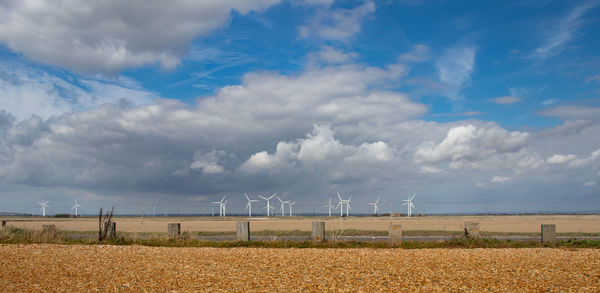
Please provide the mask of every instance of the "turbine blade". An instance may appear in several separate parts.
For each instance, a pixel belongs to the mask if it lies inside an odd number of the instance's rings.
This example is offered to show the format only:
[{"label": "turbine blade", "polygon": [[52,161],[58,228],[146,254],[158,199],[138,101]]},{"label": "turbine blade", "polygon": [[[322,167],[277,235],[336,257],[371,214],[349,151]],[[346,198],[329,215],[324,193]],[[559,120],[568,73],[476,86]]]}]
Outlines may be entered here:
[{"label": "turbine blade", "polygon": [[342,201],[341,194],[340,196],[339,192],[337,192],[338,198],[339,196],[340,201]]},{"label": "turbine blade", "polygon": [[250,199],[246,193],[244,193],[244,194],[248,201],[250,201]]}]

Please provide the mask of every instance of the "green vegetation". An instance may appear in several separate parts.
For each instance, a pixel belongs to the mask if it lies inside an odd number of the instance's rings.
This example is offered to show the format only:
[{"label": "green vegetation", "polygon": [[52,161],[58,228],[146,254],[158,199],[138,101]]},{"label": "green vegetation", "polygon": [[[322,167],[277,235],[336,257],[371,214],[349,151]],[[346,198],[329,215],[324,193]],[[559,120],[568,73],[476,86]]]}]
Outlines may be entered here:
[{"label": "green vegetation", "polygon": [[[287,248],[389,248],[388,242],[384,241],[365,242],[359,241],[328,241],[317,243],[310,241],[284,241],[280,240],[268,241],[252,241],[248,242],[232,241],[205,241],[196,239],[197,236],[206,236],[206,233],[190,232],[183,232],[179,237],[169,238],[163,233],[119,233],[118,237],[100,242],[94,237],[75,238],[67,237],[68,232],[52,230],[47,232],[19,228],[8,226],[0,230],[0,244],[23,244],[42,243],[65,244],[90,244],[136,245],[170,247],[219,247],[223,248],[242,247]],[[543,244],[537,241],[522,241],[500,240],[488,238],[467,238],[457,237],[449,240],[429,242],[404,241],[400,247],[406,249],[453,248],[529,248],[538,247],[571,248],[595,248],[600,249],[600,240],[572,240]],[[265,235],[291,236],[297,233],[307,233],[302,231],[259,231]],[[345,230],[343,235],[364,235],[362,231]],[[214,235],[226,235],[224,234],[210,234]]]}]

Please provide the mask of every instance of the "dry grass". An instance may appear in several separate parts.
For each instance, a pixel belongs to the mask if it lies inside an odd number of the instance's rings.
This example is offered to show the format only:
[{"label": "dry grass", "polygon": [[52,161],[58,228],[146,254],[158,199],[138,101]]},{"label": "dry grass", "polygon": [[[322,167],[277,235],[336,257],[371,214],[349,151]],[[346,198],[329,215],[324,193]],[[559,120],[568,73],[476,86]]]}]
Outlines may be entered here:
[{"label": "dry grass", "polygon": [[[393,220],[402,225],[405,230],[462,231],[465,221],[472,221],[479,222],[481,231],[486,232],[519,233],[539,233],[541,224],[556,224],[557,233],[600,233],[600,215],[530,215],[526,216],[442,216],[399,218]],[[235,231],[235,221],[248,220],[242,217],[237,218],[229,217],[222,220],[215,217],[184,217],[180,218],[172,217],[139,218],[131,217],[115,217],[114,220],[117,224],[117,232],[166,232],[167,223],[180,222],[183,231],[198,232],[212,232]],[[97,231],[97,218],[7,218],[10,225],[22,228],[41,229],[41,224],[55,224],[59,230],[78,231]],[[343,229],[352,230],[387,231],[390,219],[386,217],[364,217],[336,218],[330,219],[326,217],[318,219],[326,221],[326,228],[330,231]],[[318,220],[315,218],[255,218],[251,219],[251,231],[273,230],[284,231],[311,231],[311,221]]]},{"label": "dry grass", "polygon": [[278,249],[256,248],[179,248],[96,245],[90,246],[45,244],[41,245],[0,245],[0,266],[4,274],[0,281],[0,292],[56,291],[104,291],[137,292],[143,291],[178,292],[285,292],[289,291],[306,292],[324,291],[337,292],[372,292],[376,291],[405,292],[423,291],[428,292],[468,291],[479,292],[490,290],[495,292],[522,291],[556,292],[565,291],[600,292],[600,249],[583,249],[573,250],[544,248],[526,249],[438,249],[413,250],[391,249]]}]

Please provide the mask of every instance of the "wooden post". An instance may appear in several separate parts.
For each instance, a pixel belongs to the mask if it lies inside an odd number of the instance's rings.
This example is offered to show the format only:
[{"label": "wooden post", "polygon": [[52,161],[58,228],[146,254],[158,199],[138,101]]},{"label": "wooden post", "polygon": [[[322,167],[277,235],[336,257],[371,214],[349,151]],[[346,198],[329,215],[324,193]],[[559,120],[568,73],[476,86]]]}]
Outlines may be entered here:
[{"label": "wooden post", "polygon": [[180,223],[169,223],[168,226],[168,237],[174,238],[180,235]]},{"label": "wooden post", "polygon": [[108,227],[107,238],[110,239],[114,239],[116,236],[116,223],[114,222],[110,222]]},{"label": "wooden post", "polygon": [[312,234],[311,236],[313,241],[317,242],[321,242],[325,240],[325,222],[321,221],[313,221],[312,224]]},{"label": "wooden post", "polygon": [[388,234],[389,245],[392,246],[400,245],[402,241],[402,226],[398,224],[392,224],[390,223]]},{"label": "wooden post", "polygon": [[480,233],[479,223],[477,222],[465,222],[465,229],[464,227],[465,235],[463,236],[468,237],[479,237]]},{"label": "wooden post", "polygon": [[555,242],[556,240],[556,225],[554,224],[542,224],[541,227],[541,242],[544,243]]},{"label": "wooden post", "polygon": [[250,241],[250,222],[248,221],[238,221],[237,224],[236,239],[239,241]]}]

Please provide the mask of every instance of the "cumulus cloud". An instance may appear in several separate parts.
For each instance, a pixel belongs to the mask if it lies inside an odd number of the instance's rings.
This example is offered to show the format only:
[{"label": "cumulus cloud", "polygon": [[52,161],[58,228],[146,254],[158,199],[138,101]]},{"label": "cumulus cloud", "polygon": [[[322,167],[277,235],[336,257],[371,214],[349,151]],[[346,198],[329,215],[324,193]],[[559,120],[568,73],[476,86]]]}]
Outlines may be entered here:
[{"label": "cumulus cloud", "polygon": [[199,35],[207,34],[214,30],[227,24],[232,10],[242,14],[265,9],[279,2],[279,0],[252,0],[242,1],[234,0],[212,1],[172,1],[167,5],[161,1],[86,1],[80,0],[51,2],[27,0],[25,1],[3,1],[0,5],[0,41],[8,46],[12,51],[21,53],[33,60],[82,72],[114,74],[125,68],[156,64],[165,69],[174,69],[185,54],[191,41]]},{"label": "cumulus cloud", "polygon": [[200,170],[206,174],[218,174],[224,172],[224,167],[219,164],[220,157],[225,155],[225,151],[218,151],[214,150],[207,153],[198,152],[198,150],[194,155],[194,160],[190,166],[190,169],[195,170]]},{"label": "cumulus cloud", "polygon": [[589,156],[583,158],[579,158],[573,154],[565,155],[555,154],[548,158],[547,161],[550,164],[563,164],[568,163],[568,166],[572,168],[584,167],[591,164],[600,158],[600,148],[592,152],[591,152]]},{"label": "cumulus cloud", "polygon": [[469,45],[457,45],[446,50],[442,56],[436,61],[437,74],[439,79],[447,88],[443,91],[447,97],[454,100],[460,98],[459,93],[462,88],[469,85],[475,65],[476,47]]},{"label": "cumulus cloud", "polygon": [[562,164],[576,159],[576,156],[573,154],[566,155],[554,154],[554,155],[548,158],[546,162],[549,164]]},{"label": "cumulus cloud", "polygon": [[477,164],[485,158],[491,164],[495,156],[508,153],[518,153],[524,149],[527,143],[529,133],[516,131],[509,132],[497,126],[485,127],[478,127],[470,124],[451,128],[444,139],[438,144],[432,141],[425,142],[418,147],[414,154],[415,161],[419,163],[434,163],[451,162],[450,168],[484,168],[489,166]]},{"label": "cumulus cloud", "polygon": [[240,170],[253,173],[266,170],[273,171],[273,169],[291,168],[299,165],[307,168],[311,168],[317,165],[322,166],[327,166],[329,168],[343,164],[366,164],[391,161],[393,157],[392,151],[385,142],[364,143],[358,146],[350,145],[344,145],[334,137],[334,131],[328,126],[323,126],[315,125],[312,134],[307,134],[305,138],[296,140],[295,142],[278,142],[275,153],[269,155],[265,150],[254,154],[245,162],[240,166]]},{"label": "cumulus cloud", "polygon": [[315,37],[326,40],[331,40],[344,41],[353,37],[361,31],[361,24],[364,18],[375,12],[375,5],[372,1],[368,1],[361,5],[351,9],[346,9],[340,8],[318,14],[312,22],[306,25],[301,26],[299,30],[299,37],[304,38]]}]

